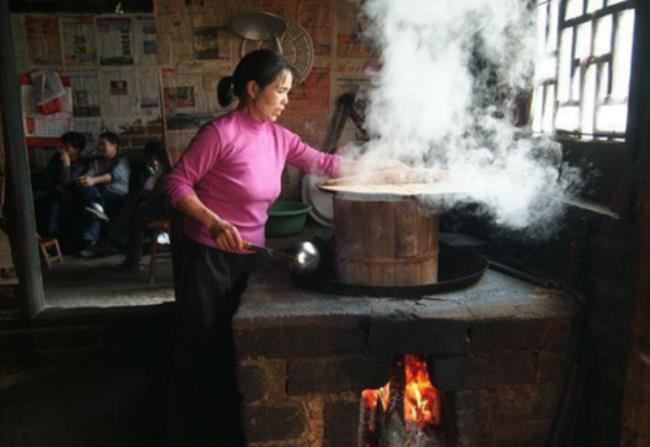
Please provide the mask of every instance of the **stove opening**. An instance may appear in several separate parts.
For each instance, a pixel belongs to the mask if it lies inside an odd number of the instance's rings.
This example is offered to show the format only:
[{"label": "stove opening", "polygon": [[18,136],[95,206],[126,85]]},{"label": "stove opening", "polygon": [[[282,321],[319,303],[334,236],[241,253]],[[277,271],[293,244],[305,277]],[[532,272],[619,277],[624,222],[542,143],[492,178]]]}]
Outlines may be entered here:
[{"label": "stove opening", "polygon": [[450,428],[451,424],[445,421],[444,396],[430,381],[426,360],[416,355],[408,354],[395,357],[389,383],[378,389],[367,389],[362,392],[358,443],[359,447],[394,447],[400,446],[422,447],[453,446]]}]

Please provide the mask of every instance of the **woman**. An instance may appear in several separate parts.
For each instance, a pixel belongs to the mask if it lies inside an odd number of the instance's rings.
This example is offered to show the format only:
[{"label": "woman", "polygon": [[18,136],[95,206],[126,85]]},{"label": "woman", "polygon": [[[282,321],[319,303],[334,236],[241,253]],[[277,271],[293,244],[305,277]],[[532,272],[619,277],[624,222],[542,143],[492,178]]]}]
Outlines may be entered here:
[{"label": "woman", "polygon": [[[89,162],[88,167],[84,174],[75,180],[80,189],[82,206],[87,213],[89,218],[84,221],[82,237],[87,248],[95,244],[99,237],[101,227],[100,222],[109,222],[109,216],[116,215],[124,203],[129,190],[130,167],[127,159],[120,154],[120,139],[114,132],[105,132],[99,135],[98,150],[100,155]],[[81,255],[93,255],[92,250],[82,250]]]},{"label": "woman", "polygon": [[345,162],[341,157],[320,152],[307,145],[296,135],[275,123],[288,104],[288,96],[294,77],[294,68],[275,50],[264,49],[251,52],[238,63],[233,75],[222,79],[217,87],[221,106],[230,105],[234,95],[240,100],[237,108],[207,124],[200,130],[168,177],[166,187],[171,203],[185,215],[184,239],[175,262],[177,321],[175,344],[175,356],[168,431],[170,445],[195,446],[245,446],[239,412],[239,400],[235,381],[231,323],[256,257],[245,250],[248,242],[264,246],[264,228],[268,208],[280,194],[282,171],[286,163],[310,172],[336,176]]}]

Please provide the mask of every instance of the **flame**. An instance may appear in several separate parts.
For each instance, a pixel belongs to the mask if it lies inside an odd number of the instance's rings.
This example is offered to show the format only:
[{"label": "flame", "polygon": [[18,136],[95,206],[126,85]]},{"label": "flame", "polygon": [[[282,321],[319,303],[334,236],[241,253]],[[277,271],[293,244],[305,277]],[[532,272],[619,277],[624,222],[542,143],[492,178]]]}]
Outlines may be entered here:
[{"label": "flame", "polygon": [[367,389],[362,392],[362,397],[365,404],[368,409],[375,409],[379,400],[381,400],[383,410],[386,411],[387,410],[390,393],[390,387],[388,383],[381,388],[375,389]]},{"label": "flame", "polygon": [[[440,424],[440,403],[438,392],[429,379],[426,361],[414,355],[404,355],[405,386],[404,395],[404,420],[413,422],[423,429],[428,426]],[[387,412],[390,393],[390,387],[389,383],[378,389],[367,389],[362,392],[362,399],[367,409],[374,410],[381,399],[383,411]]]},{"label": "flame", "polygon": [[405,373],[405,381],[404,414],[405,420],[412,421],[422,428],[424,428],[428,425],[440,425],[440,403],[437,391],[430,382],[426,362],[422,359],[413,355],[405,355],[404,359]]}]

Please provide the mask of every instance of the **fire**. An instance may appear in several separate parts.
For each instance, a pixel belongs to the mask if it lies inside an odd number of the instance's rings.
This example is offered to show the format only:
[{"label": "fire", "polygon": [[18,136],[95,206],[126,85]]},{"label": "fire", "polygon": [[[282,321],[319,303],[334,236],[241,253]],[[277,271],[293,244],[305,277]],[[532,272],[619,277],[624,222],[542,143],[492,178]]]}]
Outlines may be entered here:
[{"label": "fire", "polygon": [[377,389],[367,389],[362,392],[362,397],[367,408],[370,409],[375,409],[379,400],[381,400],[383,410],[387,411],[390,392],[390,386],[388,383],[381,388]]},{"label": "fire", "polygon": [[414,355],[405,355],[404,359],[405,375],[405,385],[404,414],[405,420],[412,421],[422,428],[428,425],[440,425],[440,403],[437,390],[434,388],[429,379],[426,362]]},{"label": "fire", "polygon": [[[403,415],[405,421],[410,421],[423,429],[428,426],[440,425],[440,403],[438,392],[429,379],[426,361],[414,355],[404,355],[404,368],[405,388],[403,392],[404,400]],[[366,409],[375,410],[380,400],[385,414],[388,410],[390,394],[390,382],[381,388],[364,390],[362,396]]]}]

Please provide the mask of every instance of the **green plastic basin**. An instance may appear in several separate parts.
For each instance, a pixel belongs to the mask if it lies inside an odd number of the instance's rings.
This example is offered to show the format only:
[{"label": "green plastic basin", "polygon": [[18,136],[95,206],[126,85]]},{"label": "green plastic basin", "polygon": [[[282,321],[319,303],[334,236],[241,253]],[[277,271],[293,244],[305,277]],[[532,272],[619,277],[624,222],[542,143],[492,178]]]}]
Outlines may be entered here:
[{"label": "green plastic basin", "polygon": [[268,210],[268,219],[265,228],[266,237],[276,237],[294,235],[301,232],[305,224],[307,216],[312,206],[296,201],[280,201],[275,202]]}]

